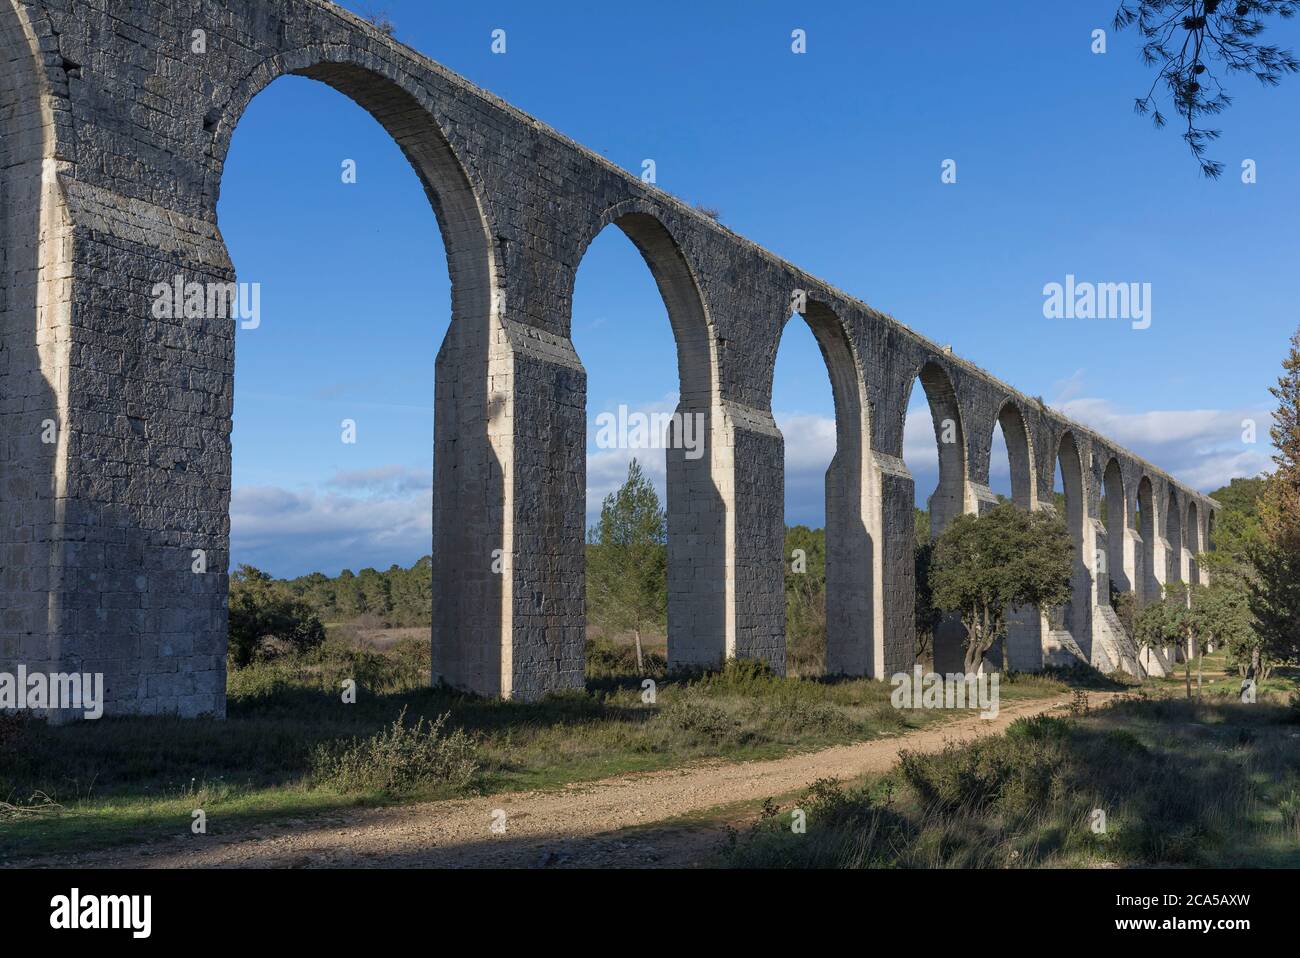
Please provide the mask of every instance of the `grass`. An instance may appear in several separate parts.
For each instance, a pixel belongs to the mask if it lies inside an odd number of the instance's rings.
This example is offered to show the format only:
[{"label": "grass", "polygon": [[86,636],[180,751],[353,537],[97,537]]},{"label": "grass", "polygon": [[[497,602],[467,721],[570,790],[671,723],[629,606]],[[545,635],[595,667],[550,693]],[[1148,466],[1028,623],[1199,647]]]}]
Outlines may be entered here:
[{"label": "grass", "polygon": [[[906,753],[892,773],[847,784],[822,780],[805,794],[769,801],[760,820],[744,834],[731,829],[717,864],[735,867],[1100,867],[1107,866],[1300,867],[1300,708],[1295,671],[1277,677],[1284,688],[1267,693],[1254,704],[1239,703],[1234,688],[1187,701],[1158,688],[1073,717],[1040,716],[1015,721],[1005,733],[925,755]],[[791,828],[795,808],[807,814],[806,831],[797,835]]]},{"label": "grass", "polygon": [[[544,789],[625,772],[651,770],[708,758],[751,759],[894,734],[953,717],[953,712],[893,709],[889,684],[867,680],[789,679],[775,677],[756,662],[737,662],[714,674],[666,675],[662,657],[649,656],[646,670],[656,683],[654,703],[646,702],[630,649],[605,643],[592,645],[587,688],[529,703],[491,701],[429,686],[428,640],[402,639],[383,652],[359,645],[344,630],[332,629],[326,644],[311,653],[283,655],[230,673],[227,720],[186,720],[162,717],[105,719],[62,726],[31,722],[0,727],[0,803],[0,860],[188,835],[193,810],[205,810],[209,834],[232,834],[257,823],[323,814],[352,806],[409,802],[512,789]],[[1002,704],[1064,693],[1066,677],[1021,675],[1001,682]],[[342,685],[349,678],[357,684],[356,704],[343,704]]]}]

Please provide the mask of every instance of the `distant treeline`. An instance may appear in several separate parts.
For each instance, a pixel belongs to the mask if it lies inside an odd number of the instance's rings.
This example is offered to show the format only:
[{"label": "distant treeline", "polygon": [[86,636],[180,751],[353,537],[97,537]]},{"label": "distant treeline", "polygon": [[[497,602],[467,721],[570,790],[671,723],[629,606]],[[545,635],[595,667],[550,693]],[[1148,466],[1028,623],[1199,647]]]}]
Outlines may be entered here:
[{"label": "distant treeline", "polygon": [[395,564],[385,571],[365,567],[358,574],[347,568],[334,578],[318,572],[282,582],[283,586],[290,594],[308,604],[323,622],[352,621],[363,617],[388,627],[422,626],[431,624],[432,592],[432,556],[425,556],[407,570]]}]

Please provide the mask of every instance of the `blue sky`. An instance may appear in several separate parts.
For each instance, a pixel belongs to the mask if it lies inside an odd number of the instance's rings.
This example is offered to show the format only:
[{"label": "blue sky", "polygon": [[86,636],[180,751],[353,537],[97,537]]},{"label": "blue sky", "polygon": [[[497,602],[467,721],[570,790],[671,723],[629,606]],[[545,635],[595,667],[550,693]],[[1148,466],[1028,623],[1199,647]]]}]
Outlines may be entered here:
[{"label": "blue sky", "polygon": [[[653,157],[660,186],[690,202],[716,207],[728,226],[1134,449],[1204,490],[1267,467],[1268,392],[1298,317],[1288,279],[1296,271],[1300,77],[1270,91],[1233,77],[1222,137],[1210,150],[1228,169],[1220,182],[1203,180],[1175,130],[1154,131],[1131,107],[1150,83],[1131,34],[1111,32],[1112,0],[1051,4],[1018,0],[997,7],[939,0],[919,19],[912,4],[755,2],[553,5],[501,1],[481,8],[391,0],[347,8],[389,14],[397,38],[631,171]],[[236,129],[222,184],[218,220],[241,280],[262,284],[261,326],[237,332],[232,561],[252,562],[278,575],[410,563],[430,550],[433,365],[449,316],[448,272],[434,218],[413,172],[381,128],[350,100],[315,81],[287,76],[257,96]],[[627,239],[611,227],[598,237],[580,266],[575,292],[573,340],[589,372],[588,418],[622,403],[639,410],[671,409],[677,389],[672,331],[650,274]],[[789,325],[778,358],[772,410],[787,433],[787,521],[821,525],[823,473],[835,446],[829,383],[812,335],[798,322]],[[1042,287],[1069,274],[1095,282],[1151,283],[1152,326],[1139,331],[1123,320],[1045,319]],[[923,501],[935,485],[933,433],[920,414],[910,417],[905,450]],[[589,449],[589,519],[624,474],[629,452],[597,449]],[[1300,23],[1273,28],[1265,38],[1300,49]],[[662,452],[638,453],[662,487]],[[1259,182],[1245,186],[1238,175],[1243,158],[1255,160]],[[1241,421],[1259,421],[1260,443],[1241,442]],[[1107,29],[1107,53],[1091,53],[1091,30]],[[805,29],[807,53],[792,54],[790,34]],[[939,180],[944,159],[957,162],[956,184]],[[495,28],[506,30],[506,54],[489,50]],[[343,419],[356,420],[357,442],[340,441]],[[342,183],[341,163],[356,160],[357,183]],[[1007,486],[1000,462],[993,485]]]}]

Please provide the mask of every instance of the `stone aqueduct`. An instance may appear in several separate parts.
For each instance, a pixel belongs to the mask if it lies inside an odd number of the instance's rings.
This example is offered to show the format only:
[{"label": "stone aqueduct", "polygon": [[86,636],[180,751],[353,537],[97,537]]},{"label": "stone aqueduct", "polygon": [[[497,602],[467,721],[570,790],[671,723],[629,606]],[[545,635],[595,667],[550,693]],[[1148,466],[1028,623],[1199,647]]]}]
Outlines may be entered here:
[{"label": "stone aqueduct", "polygon": [[[527,699],[583,683],[584,620],[585,373],[569,337],[574,274],[589,242],[611,222],[642,252],[666,303],[678,349],[681,411],[704,415],[707,454],[695,459],[668,452],[671,663],[715,666],[727,657],[757,657],[784,669],[783,442],[769,408],[775,355],[797,289],[831,375],[838,447],[827,476],[828,670],[880,678],[913,664],[913,483],[900,455],[912,383],[921,382],[936,422],[955,423],[957,442],[940,445],[940,485],[931,502],[933,525],[988,506],[990,445],[998,422],[1007,440],[1017,504],[1051,509],[1054,466],[1060,460],[1076,557],[1073,597],[1062,616],[1019,615],[1010,643],[1011,665],[1027,669],[1074,655],[1106,668],[1138,665],[1109,605],[1109,581],[1153,595],[1164,580],[1197,578],[1194,555],[1207,544],[1216,503],[1117,445],[1045,407],[888,317],[794,267],[323,0],[0,0],[0,216],[3,226],[0,368],[0,669],[104,672],[109,713],[224,714],[234,329],[230,320],[152,318],[152,288],[178,275],[205,283],[235,279],[215,216],[224,158],[239,116],[257,93],[284,73],[316,78],[352,98],[387,128],[420,176],[441,229],[452,281],[452,323],[436,360],[434,675],[472,691]],[[195,550],[205,551],[208,573],[193,572]],[[194,30],[204,30],[205,52],[194,52]]]}]

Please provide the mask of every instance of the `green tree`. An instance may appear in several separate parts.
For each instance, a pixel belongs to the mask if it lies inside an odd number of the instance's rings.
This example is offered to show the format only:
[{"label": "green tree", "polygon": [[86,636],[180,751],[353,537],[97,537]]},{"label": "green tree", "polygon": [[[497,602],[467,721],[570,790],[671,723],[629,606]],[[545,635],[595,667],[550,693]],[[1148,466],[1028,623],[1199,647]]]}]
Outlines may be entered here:
[{"label": "green tree", "polygon": [[931,543],[931,536],[930,515],[928,511],[914,507],[914,518],[915,542],[917,546],[927,545]]},{"label": "green tree", "polygon": [[789,667],[797,674],[807,675],[825,672],[826,633],[825,530],[798,525],[786,528],[784,545],[786,634]]},{"label": "green tree", "polygon": [[1145,605],[1137,614],[1134,637],[1142,648],[1166,649],[1173,647],[1181,650],[1184,658],[1186,694],[1191,699],[1191,660],[1199,655],[1198,629],[1201,625],[1192,609],[1192,603],[1198,600],[1199,587],[1173,581],[1163,587],[1161,600]]},{"label": "green tree", "polygon": [[267,574],[249,565],[240,565],[230,576],[228,601],[229,655],[236,669],[250,664],[264,640],[274,638],[288,643],[296,649],[303,650],[318,646],[325,638],[324,628],[312,609],[307,603],[291,595],[285,587]]},{"label": "green tree", "polygon": [[1223,508],[1215,515],[1213,555],[1225,556],[1235,561],[1246,560],[1253,545],[1259,540],[1259,514],[1258,501],[1267,484],[1266,477],[1250,478],[1233,478],[1229,484],[1214,491],[1209,495]]},{"label": "green tree", "polygon": [[1209,584],[1196,591],[1193,596],[1193,616],[1195,629],[1204,642],[1227,649],[1230,663],[1244,676],[1248,674],[1262,682],[1274,666],[1256,625],[1250,606],[1249,576],[1251,571],[1247,565],[1220,563],[1212,574]]},{"label": "green tree", "polygon": [[1289,353],[1283,364],[1283,374],[1270,391],[1278,402],[1270,432],[1275,451],[1273,458],[1277,468],[1267,479],[1258,501],[1259,535],[1249,554],[1255,573],[1251,587],[1251,610],[1255,614],[1266,654],[1278,663],[1300,661],[1300,332],[1299,328],[1291,340]]},{"label": "green tree", "polygon": [[1009,504],[999,504],[980,516],[966,514],[956,517],[935,543],[931,577],[935,605],[942,610],[959,614],[967,632],[965,662],[967,674],[976,671],[989,649],[1005,635],[1008,610],[1021,606],[1048,606],[1062,604],[1069,598],[1073,545],[1062,520],[1045,512],[1028,512]]},{"label": "green tree", "polygon": [[1141,57],[1145,65],[1157,68],[1157,76],[1145,95],[1134,100],[1137,113],[1151,116],[1156,128],[1164,127],[1166,118],[1159,108],[1157,89],[1163,87],[1175,112],[1185,125],[1182,136],[1206,177],[1217,178],[1223,172],[1223,164],[1205,157],[1206,145],[1219,136],[1219,130],[1202,127],[1203,119],[1222,113],[1232,102],[1216,70],[1252,76],[1265,86],[1276,86],[1285,75],[1300,72],[1300,62],[1287,50],[1257,41],[1269,18],[1290,19],[1300,7],[1300,0],[1123,0],[1112,22],[1117,31],[1133,26],[1142,40]]},{"label": "green tree", "polygon": [[621,488],[604,499],[598,524],[588,532],[587,575],[588,600],[598,617],[611,628],[632,630],[635,641],[638,669],[643,668],[642,633],[648,628],[665,625],[667,596],[666,518],[655,490],[635,458],[629,463],[627,479]]},{"label": "green tree", "polygon": [[916,637],[914,658],[917,663],[922,662],[928,655],[932,655],[934,635],[943,617],[942,611],[935,605],[932,579],[934,547],[929,541],[916,544],[914,552],[915,591],[914,612]]}]

